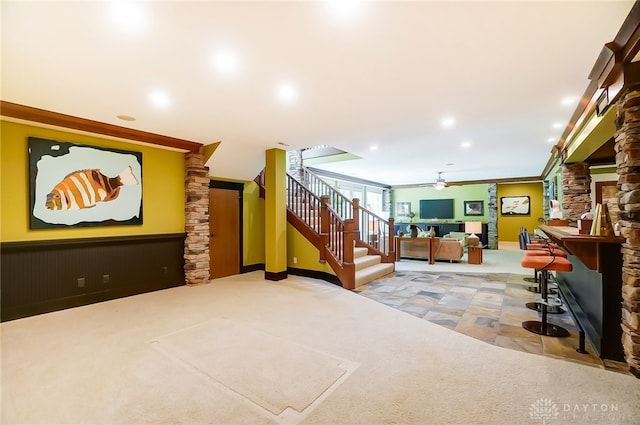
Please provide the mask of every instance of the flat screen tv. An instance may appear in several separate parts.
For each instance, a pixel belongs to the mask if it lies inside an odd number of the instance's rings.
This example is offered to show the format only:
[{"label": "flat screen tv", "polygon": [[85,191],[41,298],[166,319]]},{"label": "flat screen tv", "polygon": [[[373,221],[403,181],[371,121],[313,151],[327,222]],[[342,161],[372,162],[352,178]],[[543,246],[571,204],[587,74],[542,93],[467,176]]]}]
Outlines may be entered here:
[{"label": "flat screen tv", "polygon": [[419,215],[421,219],[454,219],[454,199],[432,199],[430,200],[420,200],[420,211]]}]

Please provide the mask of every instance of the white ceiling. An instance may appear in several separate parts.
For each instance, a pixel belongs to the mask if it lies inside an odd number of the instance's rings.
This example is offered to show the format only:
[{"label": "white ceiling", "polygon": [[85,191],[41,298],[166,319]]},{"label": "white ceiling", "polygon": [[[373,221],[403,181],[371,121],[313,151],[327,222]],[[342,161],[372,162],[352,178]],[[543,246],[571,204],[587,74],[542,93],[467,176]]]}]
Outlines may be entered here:
[{"label": "white ceiling", "polygon": [[[357,2],[352,14],[335,15],[330,2],[242,2],[139,2],[139,12],[128,11],[126,17],[139,17],[142,23],[134,28],[116,24],[110,2],[2,1],[2,100],[203,143],[222,142],[209,164],[211,175],[251,180],[264,165],[264,151],[271,148],[298,149],[326,144],[357,155],[363,159],[321,165],[324,169],[391,185],[433,182],[440,170],[449,182],[539,176],[588,83],[587,77],[604,44],[612,41],[634,3],[630,1],[523,1]],[[235,56],[235,72],[223,72],[211,63],[221,48]],[[164,90],[171,100],[163,109],[150,105],[148,97],[152,90]],[[292,84],[295,98],[283,102],[275,96],[279,83]],[[449,129],[440,125],[444,116],[455,116],[456,124]],[[134,123],[120,120],[118,114],[136,117]],[[568,95],[575,98],[569,106],[560,104]]]}]

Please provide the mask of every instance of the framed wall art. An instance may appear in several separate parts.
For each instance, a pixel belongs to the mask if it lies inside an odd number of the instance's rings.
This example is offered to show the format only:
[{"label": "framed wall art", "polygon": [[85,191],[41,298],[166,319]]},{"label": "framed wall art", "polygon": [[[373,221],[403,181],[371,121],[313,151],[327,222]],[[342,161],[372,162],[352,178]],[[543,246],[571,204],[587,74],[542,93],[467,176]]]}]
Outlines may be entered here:
[{"label": "framed wall art", "polygon": [[464,201],[464,216],[480,216],[484,215],[484,201]]},{"label": "framed wall art", "polygon": [[501,197],[501,215],[526,215],[530,214],[530,196],[514,196],[512,197]]},{"label": "framed wall art", "polygon": [[141,225],[143,220],[142,187],[142,153],[76,144],[67,142],[29,137],[30,229],[42,229],[68,227],[121,225]]},{"label": "framed wall art", "polygon": [[402,216],[409,216],[411,212],[411,203],[409,202],[396,202],[395,211],[395,213],[397,217]]}]

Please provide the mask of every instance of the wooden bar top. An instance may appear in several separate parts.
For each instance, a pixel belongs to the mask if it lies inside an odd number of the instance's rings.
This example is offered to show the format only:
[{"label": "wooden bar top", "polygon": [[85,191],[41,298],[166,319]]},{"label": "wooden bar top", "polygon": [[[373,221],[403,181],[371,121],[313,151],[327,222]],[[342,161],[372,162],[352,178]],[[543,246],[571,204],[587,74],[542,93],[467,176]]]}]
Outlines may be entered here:
[{"label": "wooden bar top", "polygon": [[600,260],[603,256],[601,254],[601,250],[620,250],[621,246],[625,239],[619,236],[597,236],[593,235],[579,234],[578,229],[574,227],[564,226],[559,226],[539,225],[540,230],[554,242],[571,254],[577,256],[590,270],[602,271],[602,265]]}]

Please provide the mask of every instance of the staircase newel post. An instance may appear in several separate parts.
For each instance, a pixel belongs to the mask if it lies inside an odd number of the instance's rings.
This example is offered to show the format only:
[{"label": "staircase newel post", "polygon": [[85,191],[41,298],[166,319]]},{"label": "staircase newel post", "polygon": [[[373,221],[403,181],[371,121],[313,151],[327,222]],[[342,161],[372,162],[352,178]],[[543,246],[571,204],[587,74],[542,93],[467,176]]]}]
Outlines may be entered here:
[{"label": "staircase newel post", "polygon": [[320,250],[320,261],[325,263],[326,259],[326,251],[328,247],[329,243],[330,217],[328,208],[330,197],[327,195],[323,195],[321,198],[320,213],[320,236],[322,241],[322,245],[324,248]]},{"label": "staircase newel post", "polygon": [[347,219],[344,221],[343,244],[343,259],[342,263],[344,272],[342,282],[345,289],[351,290],[355,289],[356,283],[356,273],[354,261],[355,239],[355,224],[353,219]]},{"label": "staircase newel post", "polygon": [[388,233],[389,237],[388,238],[389,242],[388,251],[388,255],[394,259],[395,260],[396,259],[395,244],[395,235],[394,228],[395,230],[394,222],[394,218],[390,217],[388,221],[389,229],[388,228]]},{"label": "staircase newel post", "polygon": [[353,264],[354,260],[355,236],[355,219],[348,219],[344,221],[343,248],[344,246],[343,259],[344,263]]},{"label": "staircase newel post", "polygon": [[354,198],[352,201],[353,209],[353,215],[352,215],[354,222],[354,231],[356,232],[360,232],[360,213],[359,202],[360,202],[358,198]]}]

